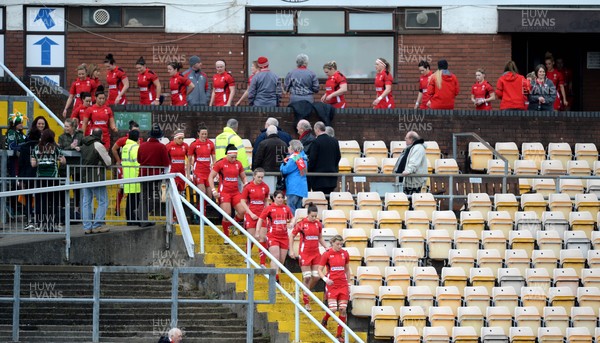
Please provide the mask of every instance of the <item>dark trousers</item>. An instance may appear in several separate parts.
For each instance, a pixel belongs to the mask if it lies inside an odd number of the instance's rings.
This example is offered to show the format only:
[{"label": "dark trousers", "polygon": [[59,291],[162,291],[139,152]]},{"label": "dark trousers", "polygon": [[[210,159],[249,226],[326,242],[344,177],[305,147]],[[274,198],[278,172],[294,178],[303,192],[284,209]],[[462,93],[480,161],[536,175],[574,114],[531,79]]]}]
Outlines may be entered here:
[{"label": "dark trousers", "polygon": [[140,217],[138,208],[140,204],[140,193],[127,193],[126,210],[126,219],[128,224],[133,221],[139,221]]}]

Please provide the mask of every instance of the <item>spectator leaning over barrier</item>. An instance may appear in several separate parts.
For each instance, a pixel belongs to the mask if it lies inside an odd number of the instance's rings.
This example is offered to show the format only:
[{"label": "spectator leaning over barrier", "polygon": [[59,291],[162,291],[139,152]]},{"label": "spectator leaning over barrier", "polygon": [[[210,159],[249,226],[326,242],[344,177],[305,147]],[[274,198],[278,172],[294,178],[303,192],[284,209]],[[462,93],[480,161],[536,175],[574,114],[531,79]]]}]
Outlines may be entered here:
[{"label": "spectator leaning over barrier", "polygon": [[[165,168],[169,166],[169,160],[167,150],[165,145],[158,140],[163,137],[163,133],[159,126],[155,125],[150,132],[150,136],[148,140],[140,146],[137,157],[141,168],[140,172],[140,176],[150,176],[163,174]],[[150,212],[156,212],[160,207],[154,200],[159,198],[155,196],[161,187],[161,181],[153,181],[151,182],[144,182],[142,186],[142,192],[141,197],[142,205],[140,211],[140,219],[146,221]],[[150,222],[145,222],[139,225],[145,227],[155,225]]]},{"label": "spectator leaning over barrier", "polygon": [[[105,167],[111,165],[111,160],[107,150],[102,142],[103,129],[95,128],[91,135],[83,138],[83,143],[81,147],[83,169],[81,172],[81,179],[82,183],[104,181],[106,171]],[[83,225],[85,234],[109,232],[109,228],[102,228],[108,206],[107,186],[97,186],[95,187],[83,188],[83,201],[82,205]],[[94,218],[92,220],[92,209],[94,196],[98,203]]]},{"label": "spectator leaning over barrier", "polygon": [[[64,133],[59,136],[58,143],[59,147],[64,151],[78,151],[79,153],[83,138],[83,132],[77,129],[78,125],[77,119],[70,118],[65,120],[64,125]],[[69,173],[75,182],[80,182],[80,173],[77,167],[71,167]],[[81,160],[79,156],[66,157],[66,164],[73,166],[79,165]],[[74,200],[75,212],[77,212],[80,205],[80,190],[77,189],[73,191],[74,193]],[[62,177],[67,176],[67,169],[65,164],[62,168],[59,169],[59,173]],[[77,218],[79,219],[77,214],[76,214],[70,218]]]},{"label": "spectator leaning over barrier", "polygon": [[427,160],[425,152],[424,140],[414,131],[409,131],[404,138],[407,146],[400,156],[394,168],[395,173],[400,174],[399,181],[403,186],[403,192],[408,195],[415,193],[420,193],[428,178],[420,176],[418,177],[408,175],[415,174],[428,174]]},{"label": "spectator leaning over barrier", "polygon": [[[287,144],[277,136],[277,126],[272,125],[267,128],[267,138],[260,143],[258,149],[257,153],[253,158],[253,168],[262,168],[267,172],[279,172],[280,166],[287,154]],[[269,175],[264,177],[264,182],[269,185],[270,189],[275,190],[277,176],[273,175]]]},{"label": "spectator leaning over barrier", "polygon": [[215,143],[215,157],[218,162],[221,159],[226,156],[226,149],[228,145],[233,144],[237,149],[237,160],[241,163],[245,170],[249,171],[249,163],[245,148],[243,142],[242,138],[236,133],[238,130],[238,121],[232,118],[227,121],[226,127],[224,127],[223,132],[219,134],[216,138]]},{"label": "spectator leaning over barrier", "polygon": [[308,191],[307,178],[306,176],[308,164],[307,157],[303,150],[304,148],[302,144],[299,140],[292,140],[288,149],[289,155],[280,166],[280,170],[285,180],[286,193],[288,205],[294,214],[297,208],[302,208],[302,199],[308,196]]},{"label": "spectator leaning over barrier", "polygon": [[[315,123],[314,127],[314,131],[317,136],[307,152],[309,161],[308,170],[311,173],[338,173],[338,166],[341,156],[339,144],[338,140],[328,135],[325,131],[326,128],[324,123],[320,121]],[[309,188],[315,191],[321,191],[328,195],[337,187],[338,176],[315,176],[308,178]]]},{"label": "spectator leaning over barrier", "polygon": [[310,124],[307,120],[303,119],[297,123],[297,130],[299,137],[299,139],[302,144],[304,148],[304,151],[307,152],[311,144],[315,139],[316,138],[312,130],[312,128]]},{"label": "spectator leaning over barrier", "polygon": [[[139,137],[139,130],[132,129],[128,134],[128,137],[125,144],[122,149],[121,160],[124,179],[138,177],[139,173],[138,151],[140,146],[138,141]],[[127,195],[126,212],[127,226],[137,225],[137,223],[133,222],[139,220],[139,214],[138,207],[140,199],[139,195],[141,191],[140,182],[136,183],[123,184],[123,192]]]},{"label": "spectator leaning over barrier", "polygon": [[266,121],[263,129],[261,129],[260,133],[254,142],[253,147],[253,156],[256,156],[260,142],[267,138],[266,130],[270,125],[274,125],[277,129],[277,134],[281,140],[283,140],[287,146],[292,139],[292,138],[289,134],[279,127],[279,121],[273,117],[269,117]]}]

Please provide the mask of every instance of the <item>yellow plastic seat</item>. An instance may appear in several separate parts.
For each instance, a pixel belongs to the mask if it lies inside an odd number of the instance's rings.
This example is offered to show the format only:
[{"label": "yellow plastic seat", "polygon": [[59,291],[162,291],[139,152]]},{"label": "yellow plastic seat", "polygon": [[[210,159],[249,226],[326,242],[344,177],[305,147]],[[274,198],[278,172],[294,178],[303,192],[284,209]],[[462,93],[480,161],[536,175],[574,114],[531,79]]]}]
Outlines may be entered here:
[{"label": "yellow plastic seat", "polygon": [[392,255],[394,266],[398,267],[402,266],[412,273],[414,267],[418,266],[420,257],[417,253],[414,248],[410,247],[405,247],[403,248],[395,248]]},{"label": "yellow plastic seat", "polygon": [[522,144],[522,149],[521,151],[523,160],[531,160],[535,162],[538,170],[542,169],[541,168],[541,163],[546,157],[546,153],[544,148],[542,144],[538,142],[526,142]]},{"label": "yellow plastic seat", "polygon": [[595,164],[593,163],[598,160],[598,151],[594,143],[575,143],[575,160],[586,160],[591,165]]},{"label": "yellow plastic seat", "polygon": [[372,157],[376,159],[378,165],[381,165],[382,160],[388,157],[389,153],[386,145],[384,141],[380,140],[374,141],[369,141],[367,140],[363,142],[363,152],[365,157]]},{"label": "yellow plastic seat", "polygon": [[416,327],[407,325],[402,327],[394,327],[394,343],[421,343],[421,335]]},{"label": "yellow plastic seat", "polygon": [[400,317],[400,327],[412,327],[416,328],[419,336],[422,335],[422,330],[426,325],[427,317],[424,309],[420,306],[405,306],[401,308]]},{"label": "yellow plastic seat", "polygon": [[304,207],[308,206],[308,204],[312,202],[318,209],[318,218],[322,218],[322,213],[323,211],[328,209],[328,201],[326,198],[324,193],[319,191],[315,192],[311,191],[309,191],[307,197],[303,198],[302,202]]},{"label": "yellow plastic seat", "polygon": [[379,289],[382,284],[383,280],[383,276],[379,268],[375,267],[360,266],[357,270],[356,278],[358,286],[371,286],[373,290],[373,294],[375,289]]},{"label": "yellow plastic seat", "polygon": [[554,327],[559,329],[563,336],[566,332],[566,328],[568,328],[570,324],[570,319],[569,315],[565,309],[561,307],[545,307],[543,311],[544,320],[546,327]]},{"label": "yellow plastic seat", "polygon": [[565,175],[567,172],[565,167],[562,161],[558,160],[543,160],[545,161],[541,161],[541,168],[540,175]]},{"label": "yellow plastic seat", "polygon": [[529,327],[522,327],[511,327],[509,330],[509,335],[510,343],[535,343],[537,336],[533,333],[538,331],[534,331]]},{"label": "yellow plastic seat", "polygon": [[[490,305],[491,303],[491,296],[486,287],[480,286],[474,286],[470,287],[464,287],[464,299],[466,307],[475,307],[479,309],[479,313],[483,316],[483,314]],[[459,315],[460,313],[460,307],[459,309]],[[461,322],[461,327],[463,324]]]},{"label": "yellow plastic seat", "polygon": [[371,285],[359,285],[355,286],[350,286],[350,300],[352,303],[352,307],[351,314],[359,318],[364,317],[368,317],[371,315],[371,311],[372,307],[376,305],[376,294]]},{"label": "yellow plastic seat", "polygon": [[361,152],[360,147],[357,141],[353,140],[342,140],[338,142],[339,144],[341,156],[342,158],[346,158],[349,161],[350,165],[354,165],[354,159],[361,157]]},{"label": "yellow plastic seat", "polygon": [[508,332],[512,324],[512,314],[506,306],[491,306],[486,308],[486,317],[489,327],[496,327],[501,328],[504,332]]},{"label": "yellow plastic seat", "polygon": [[562,307],[569,311],[574,308],[575,304],[576,297],[574,293],[571,288],[567,287],[551,287],[548,291],[548,305],[553,306]]},{"label": "yellow plastic seat", "polygon": [[[583,280],[584,287],[579,287],[577,290],[577,304],[581,307],[588,307],[592,309],[594,315],[597,316],[600,314],[600,289],[596,286],[585,286],[592,284]],[[582,276],[582,279],[586,277],[587,276]]]},{"label": "yellow plastic seat", "polygon": [[566,165],[567,167],[567,174],[573,176],[589,176],[592,174],[592,170],[590,164],[585,160],[571,160],[573,161],[568,161]]},{"label": "yellow plastic seat", "polygon": [[424,311],[426,316],[428,316],[428,311],[430,307],[434,305],[434,297],[432,292],[430,288],[426,286],[409,286],[407,294],[407,299],[409,306],[416,306],[421,307]]},{"label": "yellow plastic seat", "polygon": [[484,325],[484,317],[479,307],[475,306],[468,306],[464,307],[459,307],[458,310],[457,322],[462,328],[466,327],[473,328],[476,333],[481,332],[481,329]]},{"label": "yellow plastic seat", "polygon": [[519,151],[516,143],[512,142],[495,142],[495,150],[508,160],[509,164],[509,170],[514,166],[514,162],[519,159]]},{"label": "yellow plastic seat", "polygon": [[428,230],[426,238],[427,240],[427,252],[426,256],[432,260],[443,260],[447,259],[447,252],[451,249],[453,240],[445,229],[440,230]]},{"label": "yellow plastic seat", "polygon": [[379,167],[380,163],[378,163],[377,159],[373,157],[366,157],[362,158],[358,157],[354,159],[353,169],[355,173],[372,174],[379,172]]},{"label": "yellow plastic seat", "polygon": [[388,253],[386,249],[382,247],[375,247],[373,248],[365,248],[364,257],[365,266],[370,267],[374,267],[379,269],[382,276],[385,272],[385,268],[390,266],[391,257]]},{"label": "yellow plastic seat", "polygon": [[503,267],[503,257],[505,253],[503,249],[502,255],[500,253],[497,249],[492,249],[488,248],[484,250],[477,250],[477,265],[481,268],[489,268],[495,277],[499,269]]},{"label": "yellow plastic seat", "polygon": [[374,218],[377,217],[377,213],[382,209],[382,200],[377,192],[359,192],[356,199],[357,205],[357,209],[362,210],[366,210],[371,211],[371,213]]},{"label": "yellow plastic seat", "polygon": [[377,216],[377,229],[391,229],[397,239],[397,233],[402,227],[402,222],[403,224],[402,218],[399,212],[391,210],[384,211],[378,211]]},{"label": "yellow plastic seat", "polygon": [[521,302],[523,307],[531,307],[536,308],[539,313],[543,313],[543,310],[547,303],[548,299],[546,292],[542,287],[522,287],[521,292]]},{"label": "yellow plastic seat", "polygon": [[462,304],[462,295],[459,291],[458,287],[454,286],[441,286],[436,288],[436,299],[438,307],[447,307],[451,309],[454,318],[457,314],[457,310]]},{"label": "yellow plastic seat", "polygon": [[487,214],[492,208],[492,204],[489,195],[486,193],[469,193],[467,197],[467,207],[469,211],[476,211],[480,212],[483,218],[487,218]]},{"label": "yellow plastic seat", "polygon": [[382,173],[387,174],[393,174],[394,172],[394,168],[397,162],[398,158],[383,158],[381,164],[381,169]]},{"label": "yellow plastic seat", "polygon": [[475,231],[478,237],[485,228],[485,222],[481,212],[477,211],[462,211],[460,214],[460,226],[463,231],[471,230]]},{"label": "yellow plastic seat", "polygon": [[514,220],[514,213],[518,211],[519,207],[519,204],[517,200],[515,195],[511,193],[495,193],[494,196],[494,209],[497,211],[506,211],[510,214],[510,218]]},{"label": "yellow plastic seat", "polygon": [[533,332],[537,332],[538,328],[541,327],[541,320],[542,318],[540,313],[536,307],[530,306],[525,307],[516,307],[514,316],[516,325],[520,328],[530,328]]},{"label": "yellow plastic seat", "polygon": [[[484,287],[488,294],[488,299],[495,285],[496,277],[492,269],[488,267],[481,267],[479,268],[471,268],[470,273],[469,279],[469,283],[474,287]],[[482,312],[485,312],[485,309],[482,309]],[[489,298],[488,300],[488,306],[489,304]]]},{"label": "yellow plastic seat", "polygon": [[463,268],[457,267],[442,267],[442,285],[446,287],[453,286],[457,287],[459,289],[463,289],[467,286],[468,276]]},{"label": "yellow plastic seat", "polygon": [[550,279],[550,275],[554,275],[553,274],[558,265],[558,258],[553,250],[536,250],[532,252],[532,266],[535,268],[532,270],[538,270],[542,269],[546,271],[546,275],[548,275],[548,279]]},{"label": "yellow plastic seat", "polygon": [[410,203],[406,194],[402,193],[386,193],[384,199],[384,209],[388,211],[395,211],[399,213],[401,219],[404,219],[404,214],[409,208]]},{"label": "yellow plastic seat", "polygon": [[526,282],[529,287],[538,287],[544,290],[546,294],[548,290],[552,284],[552,280],[549,273],[547,269],[543,268],[530,268],[526,270]]},{"label": "yellow plastic seat", "polygon": [[404,141],[391,141],[390,144],[390,153],[393,158],[398,158],[402,152],[403,152],[406,147],[406,142]]},{"label": "yellow plastic seat", "polygon": [[406,294],[410,285],[411,281],[411,277],[406,266],[395,266],[391,267],[387,267],[385,270],[385,278],[384,280],[387,287],[399,287],[402,291],[404,296]]},{"label": "yellow plastic seat", "polygon": [[503,307],[507,308],[510,312],[511,319],[515,309],[518,306],[519,302],[519,297],[517,293],[515,288],[510,286],[504,286],[502,287],[494,287],[492,291],[492,296],[494,307]]},{"label": "yellow plastic seat", "polygon": [[572,151],[569,143],[563,142],[559,143],[548,143],[548,160],[559,160],[565,167],[568,162],[572,160]]},{"label": "yellow plastic seat", "polygon": [[353,166],[346,157],[342,157],[338,163],[338,169],[339,173],[351,173],[352,171],[352,166]]},{"label": "yellow plastic seat", "polygon": [[[507,237],[513,228],[513,220],[510,215],[508,211],[491,211],[487,213],[487,226],[490,231],[498,231],[502,233],[503,237]],[[482,235],[487,231],[482,231]]]},{"label": "yellow plastic seat", "polygon": [[389,339],[394,337],[394,328],[396,327],[399,317],[395,310],[393,306],[373,306],[371,309],[371,322],[373,326],[373,333],[375,339]]},{"label": "yellow plastic seat", "polygon": [[451,158],[449,158],[439,159],[439,158],[434,161],[434,173],[443,175],[446,174],[459,174],[459,168],[457,163],[455,159]]},{"label": "yellow plastic seat", "polygon": [[571,319],[573,327],[582,328],[587,328],[590,332],[594,332],[596,327],[597,320],[597,316],[595,313],[593,308],[586,306],[580,306],[576,307],[571,307]]},{"label": "yellow plastic seat", "polygon": [[[381,306],[389,306],[393,307],[396,313],[400,313],[400,308],[404,305],[406,296],[401,286],[387,286],[380,286],[378,294],[379,294],[379,302]],[[397,323],[398,317],[396,320],[396,325]]]},{"label": "yellow plastic seat", "polygon": [[497,250],[500,254],[504,255],[506,248],[507,239],[504,232],[500,230],[491,230],[487,231],[483,231],[481,238],[482,246],[484,250]]},{"label": "yellow plastic seat", "polygon": [[347,228],[347,218],[345,214],[342,210],[324,210],[322,214],[322,220],[323,226],[330,228],[334,228],[338,230],[339,233],[341,233],[343,229]]},{"label": "yellow plastic seat", "polygon": [[488,161],[493,159],[493,152],[486,147],[480,142],[469,142],[468,149],[468,153],[470,161],[470,170],[483,171],[486,169]]},{"label": "yellow plastic seat", "polygon": [[414,211],[421,211],[421,210],[425,212],[429,221],[431,221],[433,212],[437,209],[437,204],[433,194],[429,193],[413,193],[411,201],[412,207]]}]

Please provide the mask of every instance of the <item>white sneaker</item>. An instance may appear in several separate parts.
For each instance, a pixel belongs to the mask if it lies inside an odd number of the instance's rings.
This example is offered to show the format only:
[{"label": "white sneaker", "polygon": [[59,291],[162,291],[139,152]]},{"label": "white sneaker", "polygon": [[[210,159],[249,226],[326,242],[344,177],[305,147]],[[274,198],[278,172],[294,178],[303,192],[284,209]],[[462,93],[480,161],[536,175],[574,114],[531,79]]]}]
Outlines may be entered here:
[{"label": "white sneaker", "polygon": [[25,232],[26,231],[31,230],[35,230],[39,231],[39,229],[35,229],[37,228],[32,224],[28,224],[28,225],[24,227]]}]

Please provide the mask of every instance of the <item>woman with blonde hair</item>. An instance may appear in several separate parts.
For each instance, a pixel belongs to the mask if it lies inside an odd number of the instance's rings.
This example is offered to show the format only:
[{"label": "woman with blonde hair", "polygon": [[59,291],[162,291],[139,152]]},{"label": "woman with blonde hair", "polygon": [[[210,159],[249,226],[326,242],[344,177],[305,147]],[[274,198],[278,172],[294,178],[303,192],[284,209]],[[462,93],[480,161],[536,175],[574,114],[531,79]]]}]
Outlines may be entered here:
[{"label": "woman with blonde hair", "polygon": [[494,90],[490,83],[485,79],[486,72],[483,68],[479,68],[475,73],[476,81],[472,87],[471,96],[471,100],[475,106],[475,110],[492,110],[491,101],[495,100],[495,95]]},{"label": "woman with blonde hair", "polygon": [[324,72],[327,76],[327,80],[325,84],[325,93],[320,100],[331,105],[335,108],[345,108],[346,104],[344,95],[347,91],[347,82],[346,78],[342,73],[337,70],[337,65],[335,61],[331,61],[324,64],[323,69]]},{"label": "woman with blonde hair", "polygon": [[77,74],[77,78],[72,84],[70,88],[69,95],[65,107],[63,111],[63,117],[67,119],[67,111],[69,107],[73,104],[74,109],[82,104],[81,93],[89,93],[92,91],[94,82],[87,76],[87,67],[85,64],[81,64],[76,68]]},{"label": "woman with blonde hair", "polygon": [[455,99],[459,92],[459,84],[455,75],[448,70],[448,62],[444,59],[438,61],[438,69],[431,77],[428,85],[427,92],[430,98],[427,105],[432,109],[448,109],[453,110],[455,105]]}]

